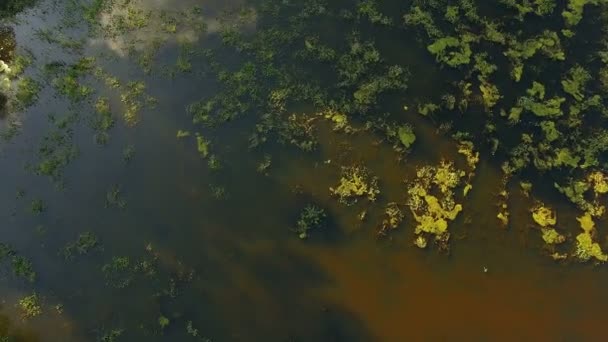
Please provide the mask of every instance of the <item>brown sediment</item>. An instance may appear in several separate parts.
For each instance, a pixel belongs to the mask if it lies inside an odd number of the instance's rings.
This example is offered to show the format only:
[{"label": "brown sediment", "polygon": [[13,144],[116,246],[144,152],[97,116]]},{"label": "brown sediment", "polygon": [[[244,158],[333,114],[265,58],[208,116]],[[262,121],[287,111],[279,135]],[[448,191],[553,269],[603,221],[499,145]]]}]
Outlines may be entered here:
[{"label": "brown sediment", "polygon": [[[431,258],[424,260],[419,253],[412,253],[411,248],[396,252],[385,253],[366,242],[359,243],[334,250],[324,249],[312,249],[302,250],[307,256],[316,260],[330,278],[329,284],[316,290],[319,296],[330,302],[337,303],[355,313],[378,340],[386,341],[439,339],[458,340],[484,339],[497,340],[558,340],[565,337],[577,339],[601,339],[603,327],[608,323],[608,318],[602,313],[608,300],[605,296],[598,296],[607,282],[603,275],[569,269],[577,276],[567,277],[557,268],[549,268],[541,262],[519,258],[506,251],[501,251],[511,255],[495,262],[485,274],[481,264],[493,261],[489,259],[479,259],[479,266],[457,258],[449,262]],[[506,265],[517,262],[517,269]]]}]

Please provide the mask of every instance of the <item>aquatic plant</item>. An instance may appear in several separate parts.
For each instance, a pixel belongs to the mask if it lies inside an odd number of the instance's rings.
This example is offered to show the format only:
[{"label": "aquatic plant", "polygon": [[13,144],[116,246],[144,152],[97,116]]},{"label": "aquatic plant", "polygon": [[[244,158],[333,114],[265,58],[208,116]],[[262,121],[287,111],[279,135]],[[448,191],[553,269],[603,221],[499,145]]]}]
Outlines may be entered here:
[{"label": "aquatic plant", "polygon": [[38,316],[42,314],[42,307],[38,296],[35,292],[34,294],[24,297],[19,300],[19,307],[21,310],[22,317],[25,319],[32,318]]},{"label": "aquatic plant", "polygon": [[135,154],[135,146],[133,145],[129,145],[124,148],[122,154],[124,164],[125,163],[129,163],[133,158]]},{"label": "aquatic plant", "polygon": [[113,185],[110,190],[106,193],[105,207],[107,208],[112,207],[114,206],[119,208],[120,209],[125,209],[126,207],[126,202],[122,197],[122,190],[120,186],[118,185]]},{"label": "aquatic plant", "polygon": [[176,136],[178,139],[183,138],[189,137],[192,134],[188,131],[180,130],[178,130]]},{"label": "aquatic plant", "polygon": [[187,334],[193,337],[197,337],[198,335],[198,329],[194,328],[193,326],[193,322],[191,321],[187,321],[186,326],[186,330]]},{"label": "aquatic plant", "polygon": [[387,234],[389,230],[395,229],[400,225],[404,218],[404,216],[398,204],[394,202],[387,203],[385,210],[385,217],[382,222],[378,232],[379,235],[383,236]]},{"label": "aquatic plant", "polygon": [[[409,207],[417,224],[415,231],[415,235],[422,236],[425,234],[433,235],[440,248],[447,248],[447,242],[449,239],[448,222],[455,220],[458,215],[462,210],[462,205],[456,203],[454,189],[461,185],[461,180],[467,173],[456,169],[453,163],[444,161],[437,166],[423,166],[417,170],[416,178],[408,183],[408,193],[409,197],[406,202]],[[417,244],[426,245],[420,240]]]},{"label": "aquatic plant", "polygon": [[33,199],[30,206],[30,211],[34,214],[40,214],[46,210],[46,206],[42,200],[40,199]]},{"label": "aquatic plant", "polygon": [[79,152],[77,148],[73,145],[72,138],[73,133],[72,128],[78,117],[73,113],[70,113],[60,117],[53,114],[49,114],[48,118],[53,127],[44,137],[37,151],[38,161],[34,167],[34,172],[39,175],[48,176],[56,185],[61,185],[62,181],[63,172],[67,165],[78,156]]},{"label": "aquatic plant", "polygon": [[532,210],[532,216],[535,222],[540,226],[544,228],[547,227],[555,226],[557,222],[556,214],[552,209],[548,208],[541,204],[540,204],[533,209]]},{"label": "aquatic plant", "polygon": [[109,99],[106,97],[99,97],[94,105],[96,115],[94,116],[92,126],[96,130],[95,139],[98,144],[107,144],[108,136],[107,132],[114,126],[114,119],[110,107]]},{"label": "aquatic plant", "polygon": [[99,336],[99,341],[104,342],[114,342],[118,341],[119,337],[124,333],[124,329],[113,329],[111,330],[106,332],[102,332],[100,338]]},{"label": "aquatic plant", "polygon": [[37,0],[5,0],[0,3],[0,19],[14,16],[27,8],[32,6],[37,3]]},{"label": "aquatic plant", "polygon": [[260,161],[257,167],[257,172],[266,175],[268,175],[268,170],[272,164],[272,157],[269,155],[265,155],[262,161]]},{"label": "aquatic plant", "polygon": [[370,175],[366,168],[362,166],[351,166],[347,167],[342,167],[341,178],[338,185],[329,189],[331,194],[338,197],[340,202],[347,205],[351,205],[357,202],[360,197],[367,197],[371,202],[375,201],[380,191],[378,185],[378,181],[377,177]]},{"label": "aquatic plant", "polygon": [[296,223],[296,225],[293,229],[298,235],[300,239],[306,239],[308,236],[308,231],[314,229],[318,229],[323,227],[326,216],[325,210],[314,205],[307,205],[302,211]]},{"label": "aquatic plant", "polygon": [[17,101],[20,108],[26,108],[34,104],[38,98],[38,93],[40,92],[41,88],[40,84],[36,81],[28,77],[24,77],[17,82],[17,87],[15,97]]},{"label": "aquatic plant", "polygon": [[559,244],[565,242],[566,238],[555,230],[554,228],[543,228],[542,231],[542,238],[544,242],[550,245]]},{"label": "aquatic plant", "polygon": [[170,320],[166,317],[162,315],[158,317],[158,323],[162,331],[163,330],[170,325]]},{"label": "aquatic plant", "polygon": [[101,269],[107,284],[112,287],[119,289],[124,288],[128,286],[132,283],[134,277],[133,272],[133,267],[128,257],[116,257],[116,256],[111,259],[109,263],[104,264]]},{"label": "aquatic plant", "polygon": [[604,254],[599,244],[593,241],[593,237],[595,233],[595,224],[590,213],[586,213],[577,219],[583,232],[576,236],[577,242],[575,256],[582,261],[587,261],[594,257],[598,261],[603,262],[608,261],[608,255]]},{"label": "aquatic plant", "polygon": [[416,136],[413,131],[412,127],[409,125],[404,125],[399,127],[398,132],[399,139],[400,141],[406,149],[409,149],[416,140]]},{"label": "aquatic plant", "polygon": [[76,241],[71,242],[67,243],[63,250],[61,252],[65,259],[71,260],[77,255],[83,255],[87,254],[91,251],[99,247],[98,237],[93,232],[84,232],[79,235]]},{"label": "aquatic plant", "polygon": [[197,133],[196,135],[197,149],[200,155],[204,158],[208,157],[210,152],[209,150],[211,142],[203,137],[200,133]]}]

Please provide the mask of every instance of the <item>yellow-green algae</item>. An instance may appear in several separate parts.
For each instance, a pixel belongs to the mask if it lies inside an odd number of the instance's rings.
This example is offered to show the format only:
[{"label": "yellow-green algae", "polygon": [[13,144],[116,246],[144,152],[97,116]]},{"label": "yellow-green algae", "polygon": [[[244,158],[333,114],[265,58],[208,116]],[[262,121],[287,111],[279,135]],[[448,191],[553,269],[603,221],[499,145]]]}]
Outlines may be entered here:
[{"label": "yellow-green algae", "polygon": [[608,255],[603,252],[599,244],[593,241],[593,236],[595,233],[595,223],[590,213],[586,213],[581,217],[577,218],[583,231],[576,238],[577,242],[575,256],[582,261],[587,261],[593,258],[602,262],[608,261]]},{"label": "yellow-green algae", "polygon": [[[455,196],[454,189],[458,187],[461,183],[462,178],[466,175],[465,171],[457,170],[452,162],[443,161],[437,166],[426,166],[419,168],[416,175],[416,179],[409,183],[408,192],[409,198],[407,202],[417,224],[415,231],[415,235],[429,234],[435,236],[436,240],[445,242],[449,239],[448,222],[454,220],[462,210],[462,205],[455,202]],[[422,240],[417,240],[416,245],[421,246],[426,245]]]},{"label": "yellow-green algae", "polygon": [[359,197],[366,197],[372,202],[376,200],[377,196],[380,192],[378,185],[378,178],[370,175],[365,167],[361,166],[351,166],[349,167],[343,167],[340,181],[336,188],[330,187],[330,192],[334,195],[338,197],[340,202],[349,205],[356,203]]}]

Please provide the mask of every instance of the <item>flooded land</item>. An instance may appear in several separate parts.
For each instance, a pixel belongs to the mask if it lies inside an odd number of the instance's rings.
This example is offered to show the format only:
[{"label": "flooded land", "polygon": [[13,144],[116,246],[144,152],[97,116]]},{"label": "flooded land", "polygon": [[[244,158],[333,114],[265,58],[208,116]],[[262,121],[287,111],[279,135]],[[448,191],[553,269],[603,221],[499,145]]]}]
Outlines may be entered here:
[{"label": "flooded land", "polygon": [[604,340],[608,323],[608,213],[608,2],[604,0],[209,0],[5,0],[0,7],[0,342],[9,341],[485,341]]}]

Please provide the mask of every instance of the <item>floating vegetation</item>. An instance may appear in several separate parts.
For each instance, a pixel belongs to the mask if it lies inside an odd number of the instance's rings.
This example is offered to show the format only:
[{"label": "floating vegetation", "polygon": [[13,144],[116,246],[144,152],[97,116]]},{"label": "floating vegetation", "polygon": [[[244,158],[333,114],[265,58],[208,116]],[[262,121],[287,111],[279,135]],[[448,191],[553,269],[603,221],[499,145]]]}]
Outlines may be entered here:
[{"label": "floating vegetation", "polygon": [[95,139],[97,143],[103,145],[107,143],[108,139],[108,131],[113,127],[115,122],[110,108],[110,103],[108,97],[99,97],[95,103],[95,114],[92,125],[96,132]]},{"label": "floating vegetation", "polygon": [[79,235],[76,241],[69,242],[61,252],[66,260],[71,260],[75,258],[75,256],[82,256],[87,254],[93,250],[99,248],[99,244],[97,236],[91,232],[84,232]]},{"label": "floating vegetation", "polygon": [[120,186],[118,185],[113,185],[110,190],[106,193],[106,197],[105,206],[107,208],[112,207],[116,207],[120,209],[125,209],[126,207],[126,202],[122,197],[122,190]]},{"label": "floating vegetation", "polygon": [[298,235],[300,239],[306,239],[309,235],[308,231],[313,229],[317,229],[322,228],[325,222],[326,216],[325,210],[314,205],[307,205],[302,211],[296,223],[296,225],[293,229]]},{"label": "floating vegetation", "polygon": [[134,126],[139,120],[139,113],[144,107],[151,108],[156,105],[156,100],[145,93],[146,85],[142,82],[129,82],[126,86],[126,90],[120,95],[122,103],[124,104],[126,108],[124,114],[125,123],[129,126]]},{"label": "floating vegetation", "polygon": [[193,337],[197,337],[199,333],[197,329],[193,327],[193,323],[192,321],[188,321],[186,324],[186,330],[187,334]]},{"label": "floating vegetation", "polygon": [[28,77],[20,79],[17,83],[17,87],[15,97],[17,101],[20,108],[26,108],[34,104],[38,98],[38,93],[40,92],[41,88],[40,84],[36,81]]},{"label": "floating vegetation", "polygon": [[34,293],[34,294],[25,297],[19,300],[19,306],[23,319],[27,319],[37,317],[43,313],[41,304],[38,295]]},{"label": "floating vegetation", "polygon": [[113,329],[107,332],[102,332],[100,338],[99,336],[99,341],[104,342],[114,342],[118,341],[125,331],[124,329]]},{"label": "floating vegetation", "polygon": [[66,65],[61,62],[56,62],[45,65],[45,73],[51,77],[52,77],[51,83],[60,95],[65,96],[74,103],[82,101],[91,95],[94,91],[92,87],[82,83],[82,79],[86,77],[94,68],[96,60],[92,57],[83,57],[75,63],[71,65]]},{"label": "floating vegetation", "polygon": [[129,163],[133,158],[135,154],[135,146],[133,145],[127,145],[123,150],[122,154],[123,162],[125,163]]},{"label": "floating vegetation", "polygon": [[434,236],[436,242],[441,249],[448,249],[447,245],[450,235],[448,231],[448,226],[449,222],[455,220],[458,215],[462,210],[462,205],[456,202],[456,198],[455,189],[461,185],[462,179],[466,175],[465,171],[457,170],[452,162],[443,161],[437,166],[426,166],[422,167],[417,170],[416,179],[408,183],[408,193],[409,197],[407,203],[417,223],[415,231],[417,238],[416,245],[425,247],[427,243],[422,241],[422,239],[426,240],[426,236]]},{"label": "floating vegetation", "polygon": [[394,202],[387,203],[385,210],[385,217],[383,220],[377,235],[383,236],[387,235],[390,230],[397,229],[403,220],[404,216],[398,204]]},{"label": "floating vegetation", "polygon": [[210,190],[211,196],[215,199],[220,200],[227,199],[228,197],[228,193],[225,187],[224,186],[211,184],[210,186]]},{"label": "floating vegetation", "polygon": [[269,155],[265,155],[263,159],[259,162],[257,168],[257,172],[263,174],[267,176],[269,175],[268,171],[272,164],[272,157]]},{"label": "floating vegetation", "polygon": [[46,209],[46,206],[42,200],[38,199],[33,199],[30,206],[30,211],[34,214],[39,214],[43,213]]},{"label": "floating vegetation", "polygon": [[10,262],[14,275],[25,279],[30,282],[34,282],[36,278],[36,274],[33,269],[32,263],[27,259],[19,254],[8,245],[0,242],[0,264],[7,258]]},{"label": "floating vegetation", "polygon": [[48,176],[55,184],[60,184],[62,180],[65,167],[79,154],[78,149],[73,145],[72,140],[73,133],[72,126],[77,119],[76,114],[68,114],[62,117],[57,117],[51,113],[49,120],[53,127],[44,138],[38,150],[38,156],[39,160],[34,168],[35,173],[39,175]]},{"label": "floating vegetation", "polygon": [[203,158],[207,158],[209,155],[210,151],[209,151],[211,143],[211,142],[198,133],[196,135],[197,149],[199,153]]},{"label": "floating vegetation", "polygon": [[162,315],[158,318],[159,327],[160,325],[161,330],[163,330],[169,326],[170,324],[170,320],[166,317]]},{"label": "floating vegetation", "polygon": [[178,130],[176,135],[178,139],[189,137],[192,134],[188,131],[180,130]]},{"label": "floating vegetation", "polygon": [[103,265],[101,269],[107,284],[110,286],[118,289],[125,288],[131,284],[134,279],[133,265],[131,263],[129,257],[113,257],[109,263]]},{"label": "floating vegetation", "polygon": [[370,175],[366,168],[362,166],[350,166],[348,167],[342,167],[341,179],[339,183],[335,188],[331,187],[329,189],[332,195],[337,196],[340,202],[347,205],[351,205],[357,202],[359,198],[364,197],[368,198],[371,202],[375,201],[380,192],[378,185],[378,181],[377,177]]},{"label": "floating vegetation", "polygon": [[602,250],[600,246],[593,238],[596,233],[595,226],[595,222],[594,222],[591,214],[587,213],[577,219],[583,232],[576,236],[576,241],[577,240],[575,256],[582,261],[587,261],[593,258],[599,262],[604,262],[608,261],[608,256]]}]

